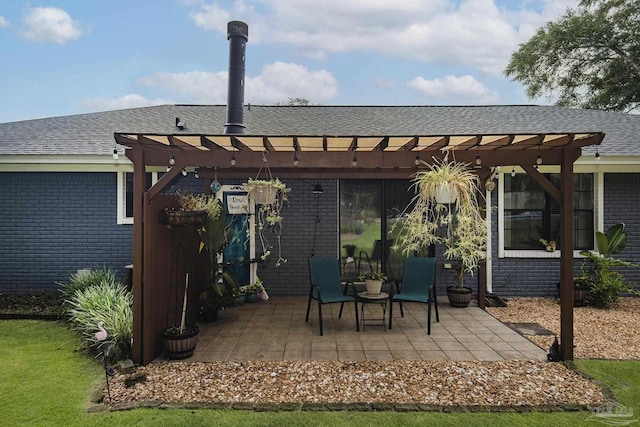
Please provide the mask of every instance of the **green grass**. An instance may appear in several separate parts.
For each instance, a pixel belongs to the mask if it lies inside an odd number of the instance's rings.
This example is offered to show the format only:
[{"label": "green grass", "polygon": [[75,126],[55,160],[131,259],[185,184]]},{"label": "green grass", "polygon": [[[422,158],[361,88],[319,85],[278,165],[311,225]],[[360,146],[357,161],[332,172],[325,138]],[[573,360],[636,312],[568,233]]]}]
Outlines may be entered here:
[{"label": "green grass", "polygon": [[[83,411],[89,404],[89,397],[94,386],[103,381],[101,365],[78,349],[79,341],[64,323],[35,321],[12,320],[0,322],[0,424],[15,426],[83,426],[87,425],[122,426],[150,425],[177,426],[191,425],[242,426],[346,426],[454,426],[461,425],[494,427],[498,425],[523,426],[573,426],[586,424],[591,412],[517,413],[464,413],[332,412],[262,412],[234,410],[179,410],[139,409],[128,411],[88,414]],[[599,361],[585,360],[575,363],[582,371],[611,387],[621,403],[639,413],[640,391],[640,362],[622,361]]]}]

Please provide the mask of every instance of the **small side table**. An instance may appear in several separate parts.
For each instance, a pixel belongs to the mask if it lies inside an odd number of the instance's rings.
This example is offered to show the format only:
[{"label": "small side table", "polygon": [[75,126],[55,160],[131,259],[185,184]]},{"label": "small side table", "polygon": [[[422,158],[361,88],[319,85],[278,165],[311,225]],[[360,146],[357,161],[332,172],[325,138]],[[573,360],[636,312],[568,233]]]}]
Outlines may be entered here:
[{"label": "small side table", "polygon": [[[380,294],[369,294],[368,292],[364,291],[356,294],[356,300],[361,304],[361,322],[362,330],[364,331],[366,325],[373,326],[382,326],[386,329],[386,321],[385,323],[386,316],[387,302],[389,299],[389,294],[385,292],[381,292]],[[365,304],[379,304],[382,309],[382,318],[365,318]],[[367,321],[373,322],[375,323],[367,323]]]}]

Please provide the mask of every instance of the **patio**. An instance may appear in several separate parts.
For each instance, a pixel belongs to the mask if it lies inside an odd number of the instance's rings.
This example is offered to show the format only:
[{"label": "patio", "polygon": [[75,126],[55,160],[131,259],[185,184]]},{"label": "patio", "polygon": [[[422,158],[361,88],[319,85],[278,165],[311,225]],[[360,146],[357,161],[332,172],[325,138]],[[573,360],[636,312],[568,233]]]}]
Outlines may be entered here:
[{"label": "patio", "polygon": [[[272,296],[270,300],[254,304],[249,303],[220,312],[217,322],[200,324],[199,343],[193,356],[185,360],[195,362],[238,361],[357,361],[426,360],[500,361],[505,360],[546,360],[546,352],[475,305],[464,309],[451,307],[445,299],[439,301],[440,323],[433,321],[431,336],[425,334],[426,304],[404,304],[405,318],[400,317],[399,307],[395,304],[393,314],[393,329],[389,330],[381,326],[368,326],[356,333],[352,305],[345,305],[342,319],[338,318],[339,304],[323,305],[324,335],[319,335],[317,304],[313,302],[308,324],[305,320],[307,296]],[[380,305],[366,304],[365,317],[380,317],[382,313]]]}]

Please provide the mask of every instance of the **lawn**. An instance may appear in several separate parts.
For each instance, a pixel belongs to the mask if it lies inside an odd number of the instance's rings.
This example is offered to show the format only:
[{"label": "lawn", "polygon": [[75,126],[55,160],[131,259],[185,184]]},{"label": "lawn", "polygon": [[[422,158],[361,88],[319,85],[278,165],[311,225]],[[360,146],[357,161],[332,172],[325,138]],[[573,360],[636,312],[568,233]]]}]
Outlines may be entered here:
[{"label": "lawn", "polygon": [[[95,385],[104,380],[100,364],[78,348],[80,342],[64,323],[22,320],[0,320],[0,358],[3,362],[0,366],[0,424],[15,426],[51,425],[55,426],[92,425],[164,425],[270,426],[291,425],[320,426],[328,425],[339,426],[401,426],[458,425],[488,426],[503,425],[544,426],[573,426],[587,423],[590,412],[552,413],[469,413],[329,412],[260,412],[233,410],[138,409],[118,412],[86,413],[84,409],[90,405],[89,397]],[[579,369],[609,386],[622,404],[633,409],[637,414],[640,410],[640,361],[619,361],[581,360],[576,363]]]}]

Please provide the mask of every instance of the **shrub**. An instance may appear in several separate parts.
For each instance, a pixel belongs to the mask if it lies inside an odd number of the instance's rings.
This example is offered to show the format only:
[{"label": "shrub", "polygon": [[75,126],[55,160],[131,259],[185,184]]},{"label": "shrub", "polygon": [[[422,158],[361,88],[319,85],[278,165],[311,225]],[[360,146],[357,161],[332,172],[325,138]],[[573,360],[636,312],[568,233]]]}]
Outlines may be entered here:
[{"label": "shrub", "polygon": [[582,277],[589,290],[586,298],[586,302],[591,305],[601,308],[607,308],[618,299],[621,293],[637,293],[627,281],[625,281],[623,276],[620,272],[613,270],[614,267],[631,266],[631,263],[607,256],[601,256],[587,251],[581,252],[585,257],[586,264],[583,268],[584,275]]},{"label": "shrub", "polygon": [[118,283],[116,275],[113,270],[105,268],[100,269],[82,270],[71,275],[67,282],[58,283],[61,287],[61,292],[63,293],[64,297],[68,299],[73,297],[77,291],[83,291],[90,287],[106,283],[114,286]]},{"label": "shrub", "polygon": [[[131,357],[131,346],[133,331],[133,316],[132,309],[133,297],[123,284],[106,281],[81,290],[77,290],[67,302],[68,308],[67,312],[70,318],[71,325],[78,331],[90,350],[95,354],[105,353],[109,362],[113,362]],[[98,330],[98,323],[101,323],[108,335],[106,340],[101,342],[96,339],[95,334]]]}]

